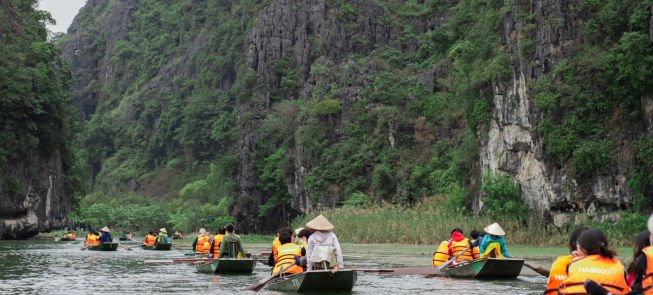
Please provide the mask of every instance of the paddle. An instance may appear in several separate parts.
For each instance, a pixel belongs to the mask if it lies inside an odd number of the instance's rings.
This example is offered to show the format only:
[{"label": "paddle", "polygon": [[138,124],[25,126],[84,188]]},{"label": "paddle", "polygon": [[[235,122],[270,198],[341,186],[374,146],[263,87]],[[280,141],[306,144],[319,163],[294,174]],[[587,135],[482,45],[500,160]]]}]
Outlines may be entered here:
[{"label": "paddle", "polygon": [[[466,248],[458,254],[449,260],[437,267],[436,269],[439,271],[446,267],[450,264],[461,255],[467,251],[470,247],[469,245],[467,248]],[[437,275],[429,274],[427,275],[426,275],[422,278],[432,278],[436,276]]]},{"label": "paddle", "polygon": [[183,251],[184,251],[184,250],[180,248],[175,244],[173,243],[172,245],[177,249]]},{"label": "paddle", "polygon": [[436,268],[393,268],[391,269],[353,269],[356,271],[360,271],[372,273],[395,275],[440,275],[440,270]]},{"label": "paddle", "polygon": [[93,245],[94,244],[91,244],[87,245],[84,247],[79,250],[84,250]]},{"label": "paddle", "polygon": [[260,291],[269,282],[273,279],[275,278],[288,269],[295,265],[293,262],[286,267],[282,269],[268,278],[267,278],[256,283],[243,290],[243,291],[247,291],[250,290],[256,292]]},{"label": "paddle", "polygon": [[126,249],[127,250],[132,251],[132,249],[123,245],[119,243],[118,244],[118,245]]},{"label": "paddle", "polygon": [[550,276],[550,271],[542,267],[537,266],[537,267],[524,262],[524,266],[543,276],[548,277]]}]

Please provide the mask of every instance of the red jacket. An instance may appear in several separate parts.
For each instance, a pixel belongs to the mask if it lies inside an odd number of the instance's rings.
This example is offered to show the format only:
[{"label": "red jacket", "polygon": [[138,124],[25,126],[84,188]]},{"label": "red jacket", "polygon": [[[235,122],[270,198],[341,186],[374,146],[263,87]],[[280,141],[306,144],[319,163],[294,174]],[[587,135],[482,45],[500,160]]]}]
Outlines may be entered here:
[{"label": "red jacket", "polygon": [[452,237],[448,245],[448,251],[450,256],[454,256],[452,250],[452,242],[459,242],[465,239],[466,239],[461,233],[456,231],[452,233]]}]

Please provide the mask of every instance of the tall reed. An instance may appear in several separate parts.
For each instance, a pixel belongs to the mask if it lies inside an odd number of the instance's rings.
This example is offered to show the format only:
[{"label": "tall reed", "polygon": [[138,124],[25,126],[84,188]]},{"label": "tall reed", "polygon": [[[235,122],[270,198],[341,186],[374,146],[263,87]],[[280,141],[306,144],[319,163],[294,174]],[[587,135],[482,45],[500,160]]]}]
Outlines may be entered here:
[{"label": "tall reed", "polygon": [[[334,231],[338,236],[341,242],[366,243],[433,244],[437,244],[444,240],[449,239],[452,229],[457,228],[463,229],[465,236],[469,236],[469,232],[474,229],[481,231],[487,226],[495,222],[499,223],[506,233],[505,238],[507,243],[514,244],[562,245],[567,243],[570,232],[576,225],[558,228],[551,224],[546,224],[530,216],[502,216],[494,219],[487,215],[473,215],[467,211],[455,210],[445,207],[446,197],[441,195],[427,198],[412,206],[403,206],[388,204],[375,206],[371,208],[349,207],[344,207],[302,216],[293,222],[293,228],[304,227],[306,223],[319,214],[323,214],[335,227]],[[611,241],[612,245],[632,244],[625,234],[614,235],[615,240]]]}]

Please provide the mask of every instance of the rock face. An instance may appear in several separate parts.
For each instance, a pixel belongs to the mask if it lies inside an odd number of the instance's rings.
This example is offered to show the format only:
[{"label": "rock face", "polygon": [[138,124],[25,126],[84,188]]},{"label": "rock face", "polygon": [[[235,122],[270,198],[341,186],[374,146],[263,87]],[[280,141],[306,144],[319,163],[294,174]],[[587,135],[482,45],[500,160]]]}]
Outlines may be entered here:
[{"label": "rock face", "polygon": [[[47,90],[34,88],[23,75],[27,72],[36,75],[41,73],[29,59],[33,57],[33,53],[23,45],[38,44],[46,41],[46,27],[40,23],[34,24],[34,8],[15,1],[0,0],[1,13],[0,20],[4,24],[0,29],[0,46],[5,56],[0,64],[1,70],[6,75],[8,70],[17,72],[3,78],[0,94],[3,98],[0,104],[0,125],[3,129],[0,145],[1,156],[0,167],[0,239],[21,239],[28,238],[42,232],[63,228],[68,222],[68,213],[72,206],[74,200],[65,179],[67,167],[71,165],[70,157],[61,146],[52,146],[51,138],[34,135],[30,130],[43,130],[43,122],[59,126],[47,130],[55,134],[62,131],[69,132],[66,122],[51,122],[53,118],[46,113],[53,110],[66,112],[65,103],[57,100],[58,96]],[[25,101],[29,101],[29,96],[50,95],[51,101],[34,99],[41,105],[38,113]],[[48,58],[46,62],[37,65],[46,69],[50,66],[61,68],[59,58]],[[28,138],[39,143],[14,146],[6,145]],[[52,83],[52,91],[65,92],[65,86],[59,84],[55,81],[47,81]],[[16,83],[15,77],[19,77],[22,89],[18,91],[4,82]],[[16,62],[15,55],[23,56],[22,63]],[[24,28],[28,25],[32,25],[29,32]],[[56,73],[64,75],[64,71]],[[16,117],[16,112],[22,116]]]},{"label": "rock face", "polygon": [[[588,19],[588,15],[574,11],[572,6],[563,0],[538,0],[533,3],[530,13],[534,15],[533,22],[536,26],[534,38],[536,44],[531,64],[522,63],[519,59],[512,61],[512,76],[508,83],[495,83],[493,89],[491,117],[487,143],[481,145],[478,152],[483,172],[497,171],[505,173],[521,185],[521,196],[538,215],[547,219],[571,207],[579,208],[591,216],[598,206],[608,210],[619,209],[621,205],[633,203],[633,192],[628,186],[628,169],[633,167],[633,152],[622,145],[618,148],[616,165],[605,175],[594,174],[589,182],[581,185],[574,179],[569,177],[563,165],[548,162],[543,149],[543,143],[535,128],[542,120],[543,114],[535,110],[532,89],[535,81],[551,71],[556,64],[565,59],[571,60],[575,57],[584,41],[580,31],[580,23]],[[504,17],[504,26],[503,45],[515,53],[519,53],[520,41],[514,36],[521,34],[523,29],[516,17],[516,8]],[[623,142],[633,142],[640,128],[621,118],[618,129],[619,139]],[[650,99],[642,98],[642,106],[645,111],[642,118],[650,123],[650,112],[646,112],[650,107]],[[565,212],[553,219],[558,227],[569,220]],[[477,193],[473,201],[473,207],[476,212],[482,207],[481,194]],[[562,24],[555,26],[545,20],[560,19]]]}]

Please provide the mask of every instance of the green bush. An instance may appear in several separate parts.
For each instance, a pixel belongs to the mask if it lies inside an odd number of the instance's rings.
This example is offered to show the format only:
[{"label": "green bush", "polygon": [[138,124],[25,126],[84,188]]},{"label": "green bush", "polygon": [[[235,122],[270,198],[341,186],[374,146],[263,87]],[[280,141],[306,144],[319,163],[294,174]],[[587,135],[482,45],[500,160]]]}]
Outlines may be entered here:
[{"label": "green bush", "polygon": [[342,103],[338,100],[331,99],[327,98],[313,106],[311,110],[311,114],[318,115],[328,115],[337,114],[341,112],[342,108]]},{"label": "green bush", "polygon": [[483,211],[492,214],[499,215],[522,216],[527,216],[532,212],[529,208],[519,196],[520,190],[520,185],[515,183],[510,178],[497,172],[491,172],[487,173],[483,173],[483,183],[481,189],[485,196],[482,200],[484,203]]}]

